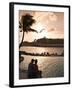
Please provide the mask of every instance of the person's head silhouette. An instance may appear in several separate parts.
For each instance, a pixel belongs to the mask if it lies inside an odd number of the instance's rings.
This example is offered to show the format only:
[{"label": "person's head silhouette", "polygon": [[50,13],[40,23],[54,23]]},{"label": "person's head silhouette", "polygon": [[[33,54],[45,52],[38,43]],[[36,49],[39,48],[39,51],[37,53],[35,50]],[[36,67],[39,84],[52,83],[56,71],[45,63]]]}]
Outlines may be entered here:
[{"label": "person's head silhouette", "polygon": [[33,60],[32,58],[31,63],[34,63],[34,59]]},{"label": "person's head silhouette", "polygon": [[38,61],[38,60],[36,58],[35,63],[36,65]]}]

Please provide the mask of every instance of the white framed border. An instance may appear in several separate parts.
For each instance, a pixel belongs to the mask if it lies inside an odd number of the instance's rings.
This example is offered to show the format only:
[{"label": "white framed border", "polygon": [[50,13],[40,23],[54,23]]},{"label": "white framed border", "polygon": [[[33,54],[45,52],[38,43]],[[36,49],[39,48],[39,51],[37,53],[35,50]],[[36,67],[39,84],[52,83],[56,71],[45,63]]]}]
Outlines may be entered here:
[{"label": "white framed border", "polygon": [[[40,84],[38,85],[42,84],[40,85],[47,84],[45,85],[49,84],[53,84],[56,83],[54,84],[61,83],[69,83],[69,68],[70,70],[69,65],[70,65],[69,60],[69,28],[70,30],[69,26],[69,22],[70,24],[69,19],[69,8],[64,6],[60,7],[62,6],[57,6],[53,5],[49,6],[51,5],[47,6],[46,4],[46,6],[40,5],[36,4],[38,5],[31,5],[23,4],[25,5],[21,4],[23,5],[17,3],[17,4],[14,5],[14,86],[20,86],[24,85],[22,86],[26,85],[24,86],[29,85],[36,85]],[[46,11],[50,12],[48,11],[55,12],[64,12],[64,77],[48,78],[34,79],[27,79],[19,80],[19,55],[18,57],[19,53],[19,48],[18,44],[19,46],[18,41],[18,33],[19,27],[18,29],[19,23],[18,24],[19,20],[19,10],[25,10],[40,11]]]}]

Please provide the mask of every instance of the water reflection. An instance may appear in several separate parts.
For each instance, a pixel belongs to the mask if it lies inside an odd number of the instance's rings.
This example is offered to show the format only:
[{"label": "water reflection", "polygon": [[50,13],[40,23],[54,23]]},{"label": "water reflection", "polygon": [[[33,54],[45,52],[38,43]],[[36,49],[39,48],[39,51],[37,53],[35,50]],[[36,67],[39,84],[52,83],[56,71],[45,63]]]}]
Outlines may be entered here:
[{"label": "water reflection", "polygon": [[[40,71],[41,69],[42,73],[42,78],[55,77],[63,77],[64,75],[64,56],[37,56],[23,55],[24,54],[20,55],[25,58],[24,59],[19,65],[20,70],[22,70],[26,72],[28,69],[28,65],[31,61],[31,59],[37,59],[38,61],[38,66]],[[56,53],[60,55],[60,53],[61,55],[64,50],[64,48],[58,47],[60,48],[56,47],[57,48],[53,47],[44,47],[46,48],[42,47],[22,47],[21,46],[20,51],[24,51],[28,53],[39,53],[37,54],[45,53],[49,52],[49,54]],[[22,74],[21,72],[19,73],[20,77],[20,78],[24,79],[22,78],[28,78],[26,76],[28,75],[25,73]],[[25,76],[23,75],[26,74]]]},{"label": "water reflection", "polygon": [[45,53],[49,52],[49,54],[55,53],[60,54],[63,52],[63,48],[61,47],[55,47],[57,48],[53,47],[22,47],[21,46],[20,51],[25,51],[29,53],[39,53],[40,54],[45,52]]},{"label": "water reflection", "polygon": [[20,63],[20,69],[23,70],[28,70],[28,65],[31,61],[32,58],[37,59],[38,59],[38,64],[39,70],[43,71],[42,72],[42,77],[45,77],[43,78],[48,77],[60,77],[64,75],[64,58],[62,57],[43,57],[39,56],[41,57],[37,56],[39,57],[35,56],[27,56],[23,55],[23,57],[25,57],[24,61]]}]

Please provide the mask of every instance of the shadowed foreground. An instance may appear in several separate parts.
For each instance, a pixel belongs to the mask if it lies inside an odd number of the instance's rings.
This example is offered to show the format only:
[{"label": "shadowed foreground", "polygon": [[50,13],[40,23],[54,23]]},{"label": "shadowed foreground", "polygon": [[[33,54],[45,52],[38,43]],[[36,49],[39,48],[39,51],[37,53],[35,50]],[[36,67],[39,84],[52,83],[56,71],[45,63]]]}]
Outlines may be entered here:
[{"label": "shadowed foreground", "polygon": [[[63,77],[64,75],[64,60],[48,60],[44,62],[42,63],[44,64],[40,64],[38,65],[40,70],[42,71],[42,78],[49,78],[53,77],[51,78],[58,77]],[[27,70],[21,70],[20,68],[19,73],[19,79],[27,79]],[[24,60],[24,62],[25,62],[25,61]],[[22,63],[23,63],[23,62],[22,61]]]}]

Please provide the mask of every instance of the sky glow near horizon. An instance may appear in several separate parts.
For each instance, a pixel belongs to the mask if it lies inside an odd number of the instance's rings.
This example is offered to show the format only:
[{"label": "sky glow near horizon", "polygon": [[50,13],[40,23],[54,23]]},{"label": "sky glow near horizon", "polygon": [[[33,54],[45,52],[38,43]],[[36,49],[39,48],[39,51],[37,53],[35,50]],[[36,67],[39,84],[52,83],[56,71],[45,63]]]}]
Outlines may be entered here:
[{"label": "sky glow near horizon", "polygon": [[[40,33],[31,32],[25,33],[24,40],[25,41],[31,42],[35,40],[35,39],[44,38],[44,37],[49,38],[54,38],[52,39],[57,38],[64,38],[64,13],[62,12],[46,12],[40,11],[42,12],[36,11],[31,11],[19,10],[19,20],[20,20],[22,16],[28,13],[29,14],[33,16],[33,20],[34,18],[36,22],[30,27],[34,29],[36,30],[38,30],[36,31]],[[22,37],[22,33],[18,33],[20,34],[19,39],[23,38]]]}]

